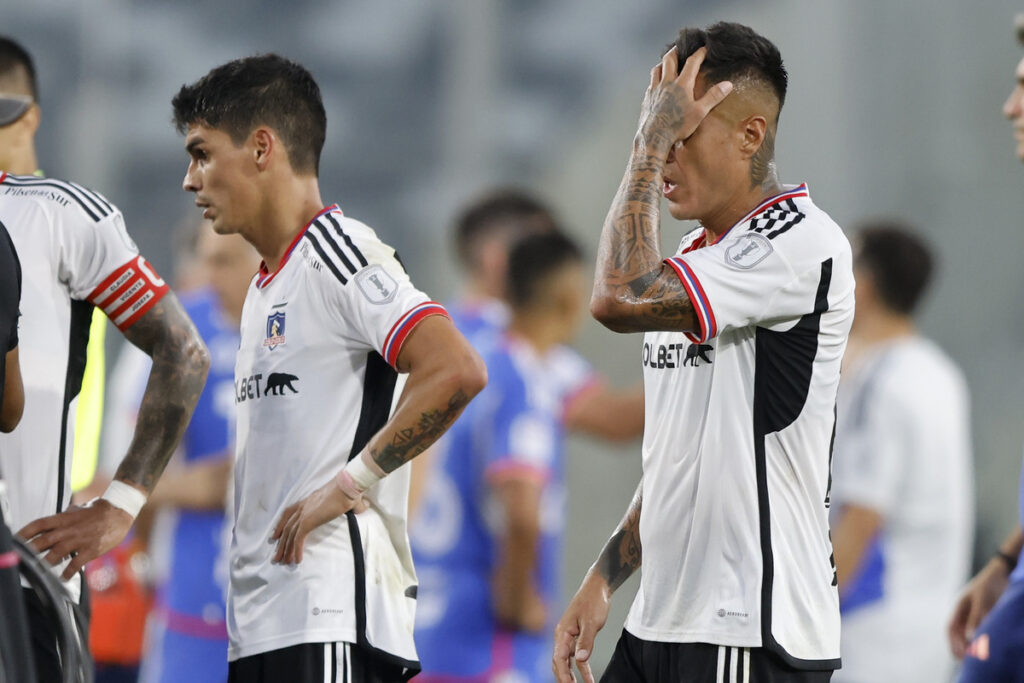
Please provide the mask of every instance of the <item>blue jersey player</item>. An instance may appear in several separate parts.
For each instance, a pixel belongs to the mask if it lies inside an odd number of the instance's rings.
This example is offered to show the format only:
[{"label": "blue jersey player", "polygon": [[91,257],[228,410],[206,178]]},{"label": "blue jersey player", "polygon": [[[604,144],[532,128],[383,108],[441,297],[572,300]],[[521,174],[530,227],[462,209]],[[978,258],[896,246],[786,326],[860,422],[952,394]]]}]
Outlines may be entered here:
[{"label": "blue jersey player", "polygon": [[212,355],[209,378],[182,442],[183,468],[167,472],[150,501],[171,511],[169,528],[163,536],[163,549],[154,549],[154,553],[166,552],[166,579],[158,586],[155,609],[150,620],[141,680],[145,683],[168,683],[184,681],[191,683],[222,683],[227,678],[227,634],[225,620],[226,565],[223,558],[227,538],[224,505],[234,442],[234,364],[239,342],[238,323],[248,284],[259,263],[255,252],[241,237],[217,235],[204,228],[198,244],[199,255],[210,286],[186,298],[183,302]]},{"label": "blue jersey player", "polygon": [[571,241],[556,232],[524,237],[512,251],[507,292],[511,316],[506,330],[493,335],[481,352],[488,367],[489,385],[445,438],[425,484],[424,502],[412,531],[414,557],[420,581],[416,630],[417,649],[423,666],[421,677],[426,683],[488,681],[504,675],[515,681],[549,681],[550,633],[556,609],[565,506],[563,405],[565,385],[556,369],[568,359],[563,344],[573,336],[581,314],[583,277],[580,252]]}]

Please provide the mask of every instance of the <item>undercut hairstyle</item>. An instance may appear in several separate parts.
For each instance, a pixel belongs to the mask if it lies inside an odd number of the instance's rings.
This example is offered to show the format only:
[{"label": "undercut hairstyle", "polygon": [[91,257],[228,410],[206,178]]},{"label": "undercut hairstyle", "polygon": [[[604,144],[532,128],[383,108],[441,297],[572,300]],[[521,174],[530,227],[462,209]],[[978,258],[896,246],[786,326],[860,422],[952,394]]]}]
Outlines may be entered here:
[{"label": "undercut hairstyle", "polygon": [[172,101],[174,123],[179,133],[184,134],[190,125],[197,124],[220,130],[228,134],[236,145],[241,145],[254,129],[262,125],[271,127],[282,141],[292,168],[297,172],[318,175],[320,158],[326,134],[326,116],[319,87],[309,71],[299,64],[276,54],[266,54],[232,61],[214,69],[191,85],[183,85]]},{"label": "undercut hairstyle", "polygon": [[917,308],[932,279],[935,266],[932,250],[924,240],[909,227],[897,222],[878,222],[865,225],[855,237],[855,265],[866,269],[870,274],[882,303],[893,312],[910,316]]},{"label": "undercut hairstyle", "polygon": [[581,249],[571,238],[559,231],[529,235],[517,241],[510,252],[506,288],[506,297],[510,306],[516,310],[530,307],[549,294],[546,288],[547,279],[561,269],[569,265],[581,264],[583,258]]},{"label": "undercut hairstyle", "polygon": [[727,80],[735,82],[743,78],[750,78],[766,86],[777,96],[780,112],[784,103],[788,84],[788,75],[777,47],[770,41],[745,25],[728,22],[719,22],[705,29],[685,28],[681,30],[675,42],[667,46],[666,50],[676,46],[680,70],[687,58],[701,47],[707,47],[707,52],[700,71],[710,85]]},{"label": "undercut hairstyle", "polygon": [[37,77],[33,59],[26,49],[11,38],[4,36],[0,36],[0,78],[7,78],[20,68],[24,71],[24,75],[27,79],[29,93],[34,101],[39,102]]},{"label": "undercut hairstyle", "polygon": [[513,241],[529,234],[559,230],[559,225],[551,209],[539,200],[524,191],[516,189],[502,189],[487,194],[466,207],[456,220],[454,233],[455,247],[459,261],[465,269],[472,271],[477,268],[477,248],[482,242],[493,237],[503,237]]}]

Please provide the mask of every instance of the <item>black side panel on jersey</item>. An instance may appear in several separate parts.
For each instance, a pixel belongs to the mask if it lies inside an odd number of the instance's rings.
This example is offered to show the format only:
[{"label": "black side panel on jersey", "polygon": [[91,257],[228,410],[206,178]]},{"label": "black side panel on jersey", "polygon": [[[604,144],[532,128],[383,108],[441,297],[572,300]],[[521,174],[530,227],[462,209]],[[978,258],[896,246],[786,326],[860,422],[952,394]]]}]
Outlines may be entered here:
[{"label": "black side panel on jersey", "polygon": [[802,411],[808,396],[818,344],[821,316],[828,308],[828,294],[832,273],[832,260],[828,259],[821,264],[821,273],[813,311],[801,318],[793,328],[782,333],[757,327],[756,336],[753,423],[763,572],[761,597],[762,643],[792,667],[809,670],[830,670],[840,667],[840,659],[824,660],[806,660],[791,656],[772,636],[772,589],[774,566],[771,538],[771,516],[767,477],[765,442],[767,435],[782,430],[794,422]]},{"label": "black side panel on jersey", "polygon": [[86,363],[87,349],[94,306],[87,301],[71,300],[69,347],[59,445],[59,452],[56,513],[60,513],[64,510],[65,467],[67,455],[67,435],[70,404],[80,394]]},{"label": "black side panel on jersey", "polygon": [[[372,436],[380,430],[389,418],[397,380],[397,373],[377,352],[369,352],[367,357],[362,404],[351,451],[348,460],[353,459],[364,449]],[[405,660],[370,644],[366,636],[366,573],[360,533],[355,514],[351,510],[347,514],[352,549],[355,575],[355,595],[357,644],[378,659],[404,668],[407,674],[402,680],[409,680],[421,670],[418,662]]]}]

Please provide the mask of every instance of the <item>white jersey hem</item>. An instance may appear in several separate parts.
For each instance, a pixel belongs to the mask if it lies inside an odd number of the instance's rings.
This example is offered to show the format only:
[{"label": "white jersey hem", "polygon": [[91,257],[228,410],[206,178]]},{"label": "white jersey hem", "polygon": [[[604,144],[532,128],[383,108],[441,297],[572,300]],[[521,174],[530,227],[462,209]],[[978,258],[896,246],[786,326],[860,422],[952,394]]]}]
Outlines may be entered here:
[{"label": "white jersey hem", "polygon": [[763,646],[760,637],[750,638],[736,637],[704,631],[664,631],[627,623],[623,628],[634,636],[642,640],[654,642],[687,643],[704,643],[729,647],[736,647],[759,648]]},{"label": "white jersey hem", "polygon": [[322,630],[305,630],[281,635],[244,645],[229,645],[227,656],[230,663],[241,658],[255,655],[296,645],[308,643],[342,642],[357,644],[357,638],[353,629],[324,629]]}]

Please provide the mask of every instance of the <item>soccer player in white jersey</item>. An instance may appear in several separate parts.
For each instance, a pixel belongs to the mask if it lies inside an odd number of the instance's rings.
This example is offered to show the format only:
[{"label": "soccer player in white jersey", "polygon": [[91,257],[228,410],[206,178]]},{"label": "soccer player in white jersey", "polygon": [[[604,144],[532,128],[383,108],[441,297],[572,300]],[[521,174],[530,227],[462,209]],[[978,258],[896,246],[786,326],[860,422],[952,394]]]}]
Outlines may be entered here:
[{"label": "soccer player in white jersey", "polygon": [[[1019,523],[985,565],[965,587],[953,611],[948,628],[948,633],[953,654],[963,660],[958,683],[988,683],[992,681],[1024,681],[1024,597],[1024,551],[1024,470],[1022,472],[1019,502]],[[1003,106],[1003,115],[1012,122],[1016,156],[1024,162],[1024,58],[1018,62],[1014,75],[1015,84]],[[1017,39],[1024,47],[1024,13],[1016,18]]]},{"label": "soccer player in white jersey", "polygon": [[931,279],[933,257],[924,240],[899,224],[875,223],[860,230],[854,241],[854,270],[856,277],[856,313],[839,393],[837,427],[833,463],[832,534],[840,592],[843,667],[833,680],[854,683],[881,681],[928,683],[950,680],[954,663],[946,645],[942,623],[968,574],[973,526],[973,499],[968,390],[960,369],[936,344],[917,333],[913,315]]},{"label": "soccer player in white jersey", "polygon": [[[127,232],[121,212],[100,195],[75,183],[32,175],[36,165],[33,137],[40,119],[31,57],[15,41],[0,37],[0,98],[8,112],[0,133],[0,220],[6,225],[19,252],[25,283],[20,323],[21,363],[26,395],[25,414],[18,429],[0,439],[11,526],[58,569],[76,601],[80,590],[79,572],[86,563],[118,545],[173,452],[189,420],[205,380],[209,355],[194,326],[169,288],[142,257]],[[70,506],[71,447],[75,414],[94,306],[101,309],[128,340],[153,357],[153,366],[140,407],[136,433],[105,495],[88,506]],[[33,590],[24,591],[40,681],[61,681],[54,624]]]},{"label": "soccer player in white jersey", "polygon": [[229,681],[395,681],[408,679],[419,669],[412,634],[416,583],[406,529],[408,469],[401,466],[436,440],[487,381],[481,359],[455,329],[443,308],[414,287],[396,255],[368,226],[343,215],[338,205],[323,206],[318,185],[318,166],[327,122],[318,85],[305,68],[275,54],[231,61],[181,89],[173,100],[174,117],[191,159],[183,182],[219,234],[239,233],[253,244],[264,260],[246,295],[235,376],[237,417],[233,534],[229,562],[228,629]]},{"label": "soccer player in white jersey", "polygon": [[[590,309],[597,319],[616,332],[646,332],[642,349],[646,405],[642,482],[631,506],[556,627],[553,666],[559,681],[571,681],[573,661],[587,682],[593,680],[588,662],[596,633],[607,620],[611,593],[642,564],[640,588],[602,681],[730,682],[827,681],[840,663],[838,597],[828,530],[830,448],[840,364],[852,320],[854,285],[849,244],[839,227],[811,201],[806,185],[782,186],[774,173],[774,138],[788,80],[778,50],[770,41],[742,25],[721,22],[705,30],[685,28],[652,72],[629,164],[603,227]],[[675,219],[698,219],[702,227],[685,236],[676,255],[665,260],[660,253],[660,201],[664,195]]]}]

